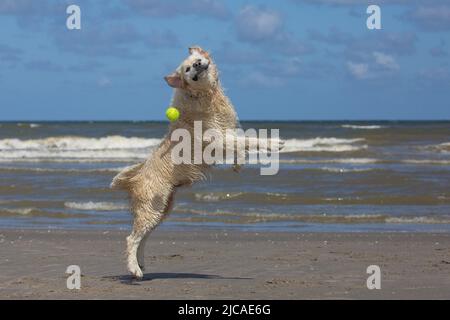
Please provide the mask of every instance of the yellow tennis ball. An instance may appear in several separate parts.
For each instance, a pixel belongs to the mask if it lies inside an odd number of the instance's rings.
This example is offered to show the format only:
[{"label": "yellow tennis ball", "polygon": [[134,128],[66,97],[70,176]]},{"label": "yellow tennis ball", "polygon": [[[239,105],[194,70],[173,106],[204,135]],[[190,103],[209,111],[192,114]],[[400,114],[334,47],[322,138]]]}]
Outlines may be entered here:
[{"label": "yellow tennis ball", "polygon": [[166,115],[169,120],[169,121],[173,122],[179,119],[180,114],[177,108],[173,107],[169,107],[166,111]]}]

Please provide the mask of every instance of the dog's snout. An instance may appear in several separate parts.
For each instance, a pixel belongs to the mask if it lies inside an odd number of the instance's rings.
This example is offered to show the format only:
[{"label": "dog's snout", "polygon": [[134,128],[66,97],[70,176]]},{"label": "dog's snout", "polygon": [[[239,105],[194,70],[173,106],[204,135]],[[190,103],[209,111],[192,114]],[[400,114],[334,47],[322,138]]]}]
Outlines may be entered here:
[{"label": "dog's snout", "polygon": [[193,67],[197,69],[201,67],[202,63],[201,64],[201,59],[198,59],[193,65]]}]

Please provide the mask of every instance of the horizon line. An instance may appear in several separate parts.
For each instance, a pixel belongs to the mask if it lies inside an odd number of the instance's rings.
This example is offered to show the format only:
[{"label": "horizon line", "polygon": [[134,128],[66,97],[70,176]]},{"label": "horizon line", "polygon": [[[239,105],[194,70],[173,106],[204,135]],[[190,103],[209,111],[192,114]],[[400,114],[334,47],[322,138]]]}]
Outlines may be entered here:
[{"label": "horizon line", "polygon": [[[358,122],[416,122],[420,121],[425,122],[449,122],[450,118],[448,119],[293,119],[295,120],[289,119],[239,119],[239,122],[321,122],[325,121],[332,122],[343,122],[347,121]],[[147,119],[143,120],[125,119],[74,119],[70,120],[64,119],[56,119],[50,120],[36,119],[20,120],[14,119],[16,120],[0,120],[0,123],[9,123],[22,122],[26,123],[31,122],[170,122],[166,119]]]}]

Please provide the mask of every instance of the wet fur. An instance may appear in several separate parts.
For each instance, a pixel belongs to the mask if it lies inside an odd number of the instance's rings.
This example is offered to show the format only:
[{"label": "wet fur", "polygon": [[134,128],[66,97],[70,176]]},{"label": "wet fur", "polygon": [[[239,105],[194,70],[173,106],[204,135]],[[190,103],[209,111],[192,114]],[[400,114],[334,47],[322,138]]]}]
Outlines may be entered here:
[{"label": "wet fur", "polygon": [[[146,161],[126,168],[113,179],[110,187],[127,191],[130,199],[130,209],[134,216],[133,229],[131,233],[127,238],[127,257],[128,269],[136,278],[143,278],[142,270],[144,266],[144,246],[149,233],[159,224],[171,209],[175,192],[179,187],[189,185],[204,178],[207,174],[210,166],[205,164],[183,164],[175,165],[171,158],[171,149],[176,142],[171,142],[170,137],[173,131],[178,128],[190,130],[192,139],[194,139],[194,121],[202,120],[202,131],[212,128],[219,130],[225,134],[225,129],[235,129],[238,125],[236,114],[230,101],[225,95],[218,78],[218,72],[209,54],[199,47],[192,47],[190,51],[190,56],[182,63],[173,76],[180,77],[179,87],[175,88],[171,104],[180,110],[180,119],[170,124],[168,133],[163,139],[160,145]],[[211,63],[206,74],[202,75],[202,80],[193,82],[183,77],[186,68],[199,53]]]}]

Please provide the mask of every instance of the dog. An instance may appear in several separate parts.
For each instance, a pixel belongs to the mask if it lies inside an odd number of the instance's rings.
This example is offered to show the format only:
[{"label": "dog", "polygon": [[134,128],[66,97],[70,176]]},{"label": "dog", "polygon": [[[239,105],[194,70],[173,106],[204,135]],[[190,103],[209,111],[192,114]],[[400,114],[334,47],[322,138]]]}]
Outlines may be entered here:
[{"label": "dog", "polygon": [[[144,260],[144,248],[148,236],[158,225],[172,208],[175,192],[179,187],[191,185],[197,181],[205,178],[211,165],[203,163],[193,164],[186,163],[174,164],[171,158],[171,151],[174,143],[170,138],[174,130],[182,128],[194,133],[194,121],[202,121],[202,130],[214,129],[226,136],[227,129],[234,129],[239,127],[239,122],[233,106],[221,87],[218,70],[210,54],[198,46],[189,47],[189,55],[173,73],[165,77],[167,84],[174,89],[171,105],[176,107],[180,113],[179,119],[169,125],[169,132],[163,139],[158,147],[146,161],[123,169],[113,180],[110,187],[127,191],[130,199],[130,209],[134,216],[132,233],[127,238],[127,267],[129,272],[138,279],[143,278]],[[239,166],[235,165],[234,170],[239,172]]]}]

